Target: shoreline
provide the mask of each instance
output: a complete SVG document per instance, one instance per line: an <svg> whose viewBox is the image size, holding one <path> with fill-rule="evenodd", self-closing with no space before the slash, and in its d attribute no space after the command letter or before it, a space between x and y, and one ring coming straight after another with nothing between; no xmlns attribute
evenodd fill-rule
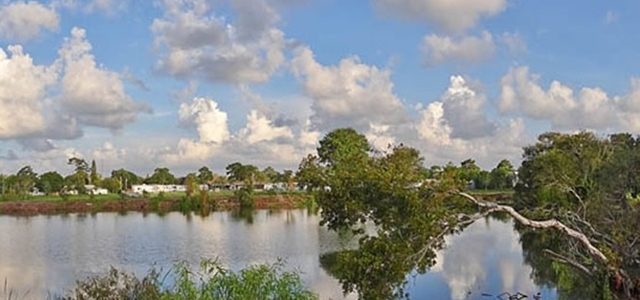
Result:
<svg viewBox="0 0 640 300"><path fill-rule="evenodd" d="M59 214L80 213L119 212L138 212L147 213L152 212L163 213L177 211L192 211L201 212L226 211L239 208L237 201L230 196L210 198L200 209L184 209L183 204L187 201L191 203L200 203L199 197L193 197L191 201L179 198L171 198L160 200L152 198L129 198L114 200L89 200L91 199L59 201L24 200L0 202L0 215L16 216L54 215ZM284 209L305 208L311 196L306 194L278 194L276 195L254 195L255 209Z"/></svg>
<svg viewBox="0 0 640 300"><path fill-rule="evenodd" d="M57 200L53 201L32 199L28 200L0 201L0 215L17 216L54 215L58 214L79 213L122 212L162 213L178 211L187 212L201 212L206 213L216 211L227 211L239 208L239 204L233 196L227 195L217 195L209 198L199 209L186 208L182 206L186 198L172 197L160 200L154 197L115 199L93 199ZM254 195L255 209L292 209L308 207L313 200L313 196L305 193L263 195ZM513 197L513 192L508 191L478 192L472 191L471 194L486 201L499 202L510 202ZM198 197L193 197L192 200L188 200L191 204L196 203L200 204Z"/></svg>

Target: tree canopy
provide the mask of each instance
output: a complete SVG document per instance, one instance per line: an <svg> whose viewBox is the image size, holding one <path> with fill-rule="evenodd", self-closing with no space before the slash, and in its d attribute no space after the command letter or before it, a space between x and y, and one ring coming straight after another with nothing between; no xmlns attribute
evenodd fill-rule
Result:
<svg viewBox="0 0 640 300"><path fill-rule="evenodd" d="M54 171L50 172L47 172L40 175L36 184L37 188L44 193L48 194L53 193L57 193L61 192L64 186L64 177L58 173Z"/></svg>
<svg viewBox="0 0 640 300"><path fill-rule="evenodd" d="M248 181L255 182L258 178L260 172L257 166L248 164L244 165L238 162L234 162L226 167L227 175L228 180L233 181L241 181L245 182Z"/></svg>
<svg viewBox="0 0 640 300"><path fill-rule="evenodd" d="M145 178L145 183L152 184L176 184L177 181L175 176L171 173L169 169L165 167L161 167L155 169L153 174L146 179Z"/></svg>
<svg viewBox="0 0 640 300"><path fill-rule="evenodd" d="M514 207L480 200L464 192L470 177L479 177L482 171L473 160L464 161L459 168L449 164L433 172L425 170L420 153L415 149L401 145L381 154L372 152L364 137L351 129L338 129L322 138L316 155L308 156L301 162L298 174L305 175L313 186L321 209L322 223L335 230L349 229L359 236L358 249L334 253L323 257L323 262L332 261L331 272L338 277L346 292L357 291L361 299L385 299L405 296L403 289L409 272L423 273L435 263L435 253L444 246L444 235L461 230L473 222L494 212L506 212L523 228L551 231L561 238L535 239L537 247L544 247L555 264L549 274L564 280L577 280L573 273L582 272L593 281L598 297L610 295L609 288L629 294L636 288L640 260L637 234L640 230L640 194L640 140L618 135L602 140L588 133L569 135L553 133L541 135L538 143L525 149ZM509 162L501 161L492 172L484 172L488 179L506 185L513 183L513 168Z"/></svg>
<svg viewBox="0 0 640 300"><path fill-rule="evenodd" d="M333 229L349 228L361 236L358 250L338 253L335 258L341 271L339 278L346 292L357 291L362 299L379 299L402 295L402 285L408 272L416 268L422 272L434 263L435 252L443 243L443 233L455 230L456 208L451 201L444 201L449 190L430 186L425 182L426 176L422 158L417 150L404 146L397 146L384 155L374 155L364 136L351 129L339 129L322 138L318 151L318 159L314 156L305 158L298 174L313 174L311 182L318 187L316 196L321 209L322 223ZM441 186L461 186L452 174L443 174L439 177L442 182ZM375 224L376 234L367 234L365 228L370 223Z"/></svg>
<svg viewBox="0 0 640 300"><path fill-rule="evenodd" d="M202 184L206 184L212 181L214 177L214 175L213 173L208 167L204 166L198 170L197 180L198 178L198 183Z"/></svg>
<svg viewBox="0 0 640 300"><path fill-rule="evenodd" d="M124 169L119 169L117 170L113 170L111 173L111 178L118 180L120 182L120 186L125 189L130 189L132 185L141 183L144 181L139 176L132 172Z"/></svg>

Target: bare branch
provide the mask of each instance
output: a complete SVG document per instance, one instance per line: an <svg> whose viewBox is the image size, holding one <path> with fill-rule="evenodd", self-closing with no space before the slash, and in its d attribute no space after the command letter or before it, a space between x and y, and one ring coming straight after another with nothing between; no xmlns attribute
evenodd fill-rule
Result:
<svg viewBox="0 0 640 300"><path fill-rule="evenodd" d="M513 218L521 224L530 227L539 229L554 228L564 233L580 242L587 250L591 257L592 257L604 265L608 267L609 260L603 253L590 242L587 236L580 232L568 227L562 223L555 219L551 219L542 221L537 221L529 219L517 212L513 207L484 201L480 201L468 194L460 191L458 194L473 202L479 207L492 209L495 211L500 211L507 212Z"/></svg>
<svg viewBox="0 0 640 300"><path fill-rule="evenodd" d="M572 266L578 269L583 272L587 275L591 277L593 275L591 271L585 266L572 259L565 256L559 254L549 249L545 249L542 251L548 254L555 260Z"/></svg>

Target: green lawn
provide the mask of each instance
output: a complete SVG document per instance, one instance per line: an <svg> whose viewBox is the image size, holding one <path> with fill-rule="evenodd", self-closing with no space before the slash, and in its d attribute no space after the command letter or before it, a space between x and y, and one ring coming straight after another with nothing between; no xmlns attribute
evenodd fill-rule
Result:
<svg viewBox="0 0 640 300"><path fill-rule="evenodd" d="M57 195L32 196L26 196L26 198L20 198L16 197L15 201L44 201L48 202L63 201L101 201L116 200L121 198L119 194L109 194L105 195L94 195L93 197L89 195L70 195L66 196L66 199L61 196ZM15 199L6 199L10 201Z"/></svg>

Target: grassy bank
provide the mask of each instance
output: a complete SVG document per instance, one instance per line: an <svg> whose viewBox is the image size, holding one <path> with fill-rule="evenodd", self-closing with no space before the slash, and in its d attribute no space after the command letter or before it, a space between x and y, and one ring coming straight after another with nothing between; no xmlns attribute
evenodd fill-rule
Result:
<svg viewBox="0 0 640 300"><path fill-rule="evenodd" d="M183 192L152 194L139 197L129 197L118 194L97 195L47 196L31 196L25 199L0 201L0 214L11 215L27 215L73 213L120 212L134 211L145 212L156 212L160 213L174 211L208 213L212 211L237 209L240 205L235 194L230 191L216 192L200 193L196 195L188 196ZM271 192L256 192L251 195L254 209L277 209L312 208L316 205L313 196L306 193L296 192L277 193Z"/></svg>
<svg viewBox="0 0 640 300"><path fill-rule="evenodd" d="M509 205L513 203L513 199L514 197L515 191L511 189L507 190L471 190L467 192L478 199L485 201L495 202L496 203Z"/></svg>

